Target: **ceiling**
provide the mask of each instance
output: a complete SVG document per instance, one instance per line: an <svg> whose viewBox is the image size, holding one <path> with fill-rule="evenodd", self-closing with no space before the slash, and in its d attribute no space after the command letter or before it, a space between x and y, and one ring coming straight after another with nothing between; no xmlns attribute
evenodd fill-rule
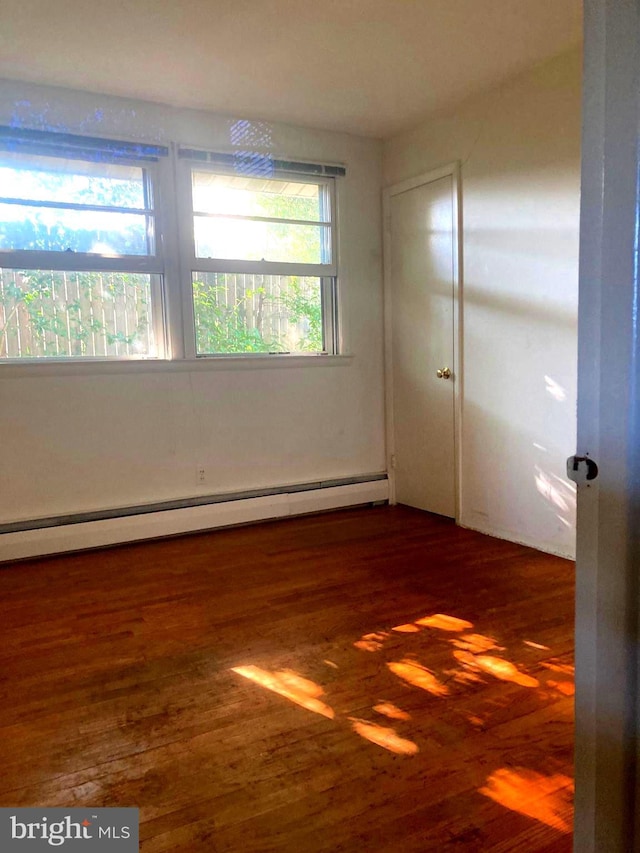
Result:
<svg viewBox="0 0 640 853"><path fill-rule="evenodd" d="M0 77L49 84L231 114L385 138L419 123L422 119L525 68L553 56L581 41L581 0L2 0L0 11Z"/></svg>

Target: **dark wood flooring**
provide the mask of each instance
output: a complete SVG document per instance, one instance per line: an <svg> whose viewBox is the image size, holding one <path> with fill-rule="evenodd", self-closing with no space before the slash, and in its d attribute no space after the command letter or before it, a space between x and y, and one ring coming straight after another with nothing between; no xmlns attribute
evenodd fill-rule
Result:
<svg viewBox="0 0 640 853"><path fill-rule="evenodd" d="M456 527L451 522L402 507L345 511L0 567L0 806L139 806L142 853L220 851L469 851L558 853L571 850L573 698L573 563Z"/></svg>

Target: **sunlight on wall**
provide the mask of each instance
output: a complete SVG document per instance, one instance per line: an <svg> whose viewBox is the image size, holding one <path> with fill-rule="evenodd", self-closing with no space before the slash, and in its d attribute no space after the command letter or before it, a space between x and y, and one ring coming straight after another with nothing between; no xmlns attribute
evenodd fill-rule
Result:
<svg viewBox="0 0 640 853"><path fill-rule="evenodd" d="M557 510L555 514L556 519L565 527L569 529L575 529L576 505L576 485L566 481L557 475L544 470L538 465L534 465L534 481L536 489L543 499L548 502L553 510Z"/></svg>
<svg viewBox="0 0 640 853"><path fill-rule="evenodd" d="M550 377L545 374L544 378L547 392L555 399L560 402L565 401L567 396L566 389Z"/></svg>
<svg viewBox="0 0 640 853"><path fill-rule="evenodd" d="M550 476L536 465L536 471L534 478L537 490L545 499L552 503L562 511L567 512L570 507L567 496L562 494L561 490L557 484L552 483Z"/></svg>

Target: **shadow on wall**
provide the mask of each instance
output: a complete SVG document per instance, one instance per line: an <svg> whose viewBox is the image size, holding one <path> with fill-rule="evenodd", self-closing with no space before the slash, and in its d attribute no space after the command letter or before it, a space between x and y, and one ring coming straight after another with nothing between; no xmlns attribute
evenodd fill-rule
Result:
<svg viewBox="0 0 640 853"><path fill-rule="evenodd" d="M531 270L519 280L499 275L499 269L492 275L492 267L500 267L500 255L517 256L517 242L513 231L496 231L493 237L495 244L489 253L490 257L485 259L485 274L490 282L479 284L470 277L468 269L463 282L463 297L465 306L489 309L494 314L504 314L506 319L519 318L529 321L560 326L577 334L577 282L574 307L565 299L554 299L528 286L532 276ZM563 260L568 274L577 276L577 259L574 271L564 260L546 256L548 238L557 235L557 231L539 229L540 254L537 259L542 268L539 274L542 279L547 278L544 273L544 266ZM429 282L429 292L435 296L449 299L451 294L450 271L447 267L439 277ZM532 257L532 248L530 244L522 246L522 260ZM466 242L479 240L482 235L476 230L471 238L465 237ZM506 282L500 288L490 287L491 282ZM429 230L429 238L437 238L437 234ZM567 230L567 240L573 235ZM511 243L515 238L516 246ZM528 232L521 237L529 236Z"/></svg>
<svg viewBox="0 0 640 853"><path fill-rule="evenodd" d="M575 407L577 303L577 256L578 214L572 201L577 191L571 179L574 164L555 163L552 168L536 168L525 161L510 171L502 163L500 175L474 173L465 184L464 279L462 289L463 383L462 406L462 523L489 533L496 533L572 557L575 545L575 488L565 477L565 459L574 451L576 422ZM449 231L435 219L424 228L425 252L445 264L428 284L432 306L451 299L450 272L444 254L429 250L431 243ZM424 325L414 316L407 327L413 335ZM417 386L406 393L420 393Z"/></svg>

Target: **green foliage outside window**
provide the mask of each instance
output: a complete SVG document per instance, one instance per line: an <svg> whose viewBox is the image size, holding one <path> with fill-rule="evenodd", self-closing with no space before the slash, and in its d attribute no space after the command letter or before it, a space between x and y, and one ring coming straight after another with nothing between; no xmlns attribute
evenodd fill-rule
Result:
<svg viewBox="0 0 640 853"><path fill-rule="evenodd" d="M319 279L296 276L248 276L252 286L244 290L235 287L234 279L246 278L242 276L210 274L200 274L193 280L193 291L197 347L198 353L249 353L290 351L292 338L276 332L273 320L274 316L285 317L288 328L296 331L295 351L320 353L323 349L323 326ZM281 285L277 293L269 293L268 283L275 281ZM239 294L229 299L230 294L239 290Z"/></svg>
<svg viewBox="0 0 640 853"><path fill-rule="evenodd" d="M321 288L319 279L295 275L281 276L203 274L194 274L193 289L197 351L201 353L224 353L279 352L294 350L301 352L322 352L324 347ZM275 193L256 195L257 212L264 216L277 218L318 220L320 216L318 197L289 196ZM272 233L283 250L282 254L304 264L318 262L320 230L293 228L283 222L275 226ZM287 318L282 325L293 331L278 334L273 317ZM238 280L249 279L249 287L238 286Z"/></svg>
<svg viewBox="0 0 640 853"><path fill-rule="evenodd" d="M146 355L152 347L152 328L150 322L150 276L137 274L43 271L14 271L0 269L0 358Z"/></svg>
<svg viewBox="0 0 640 853"><path fill-rule="evenodd" d="M0 358L89 356L141 356L155 353L151 317L151 276L143 274L0 269ZM320 278L297 276L228 275L196 273L192 282L198 353L320 352L324 350L321 287ZM91 251L93 246L104 241L115 253L147 253L146 238L139 224L116 214L108 232L76 228L63 210L55 223L45 220L50 214L43 210L20 218L0 217L0 246L65 252L72 243L81 251ZM34 197L53 197L73 192L74 200L135 207L141 205L141 181L117 181L101 177L60 175L50 172L29 172ZM266 217L320 219L318 198L273 194L258 197L259 212ZM286 254L301 263L312 263L318 259L320 229L290 227L284 223L276 225L273 233L286 249Z"/></svg>

